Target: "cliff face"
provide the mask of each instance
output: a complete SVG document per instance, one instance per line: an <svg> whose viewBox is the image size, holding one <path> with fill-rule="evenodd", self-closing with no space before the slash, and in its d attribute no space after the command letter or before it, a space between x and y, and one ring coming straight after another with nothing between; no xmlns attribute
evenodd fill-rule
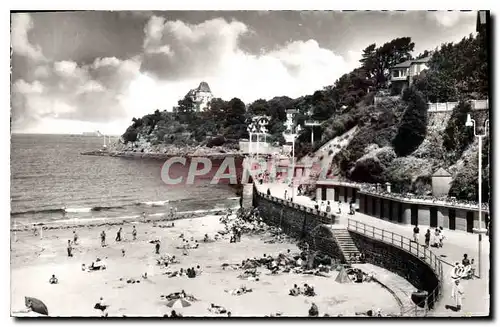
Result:
<svg viewBox="0 0 500 327"><path fill-rule="evenodd" d="M455 120L458 115L452 116L453 111L432 113L428 112L427 129L425 137L417 149L405 156L397 156L394 152L392 141L396 134L401 123L402 116L408 106L406 102L402 100L387 99L373 105L362 105L332 119L332 125L326 124L325 129L334 128L345 130L337 125L341 122L349 122L356 121L356 130L347 143L342 145L340 150L332 156L330 169L341 177L357 182L376 183L390 182L393 186L393 191L400 192L410 192L418 194L430 194L432 190L431 184L432 174L440 168L444 168L452 174L453 180L453 186L452 190L458 198L473 199L475 195L473 184L477 182L477 142L474 138L472 143L466 144L462 151L458 145L453 149L446 149L445 144L445 138L450 131L448 126L454 126L459 134L465 122ZM469 112L478 126L483 125L489 111L482 110ZM486 157L483 161L484 167L488 166L487 155L482 155ZM488 146L484 145L483 154Z"/></svg>

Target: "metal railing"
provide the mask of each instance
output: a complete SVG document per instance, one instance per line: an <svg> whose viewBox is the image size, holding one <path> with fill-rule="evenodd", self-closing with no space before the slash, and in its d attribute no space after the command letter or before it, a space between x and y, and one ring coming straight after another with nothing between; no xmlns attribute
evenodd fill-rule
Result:
<svg viewBox="0 0 500 327"><path fill-rule="evenodd" d="M348 230L356 232L374 239L383 241L403 250L413 255L432 269L438 280L438 284L420 303L416 303L414 308L409 308L402 312L402 316L418 316L419 312L418 308L424 308L424 316L427 315L429 305L434 308L441 295L441 291L443 283L443 265L442 260L438 257L427 247L399 234L389 231L351 219L348 219Z"/></svg>
<svg viewBox="0 0 500 327"><path fill-rule="evenodd" d="M260 192L254 185L254 191L258 197L286 206L293 208L306 213L310 213L316 217L319 223L326 225L332 225L338 222L338 217L333 214L320 211L313 208L295 203L290 200L286 200L270 195L264 194L266 193Z"/></svg>

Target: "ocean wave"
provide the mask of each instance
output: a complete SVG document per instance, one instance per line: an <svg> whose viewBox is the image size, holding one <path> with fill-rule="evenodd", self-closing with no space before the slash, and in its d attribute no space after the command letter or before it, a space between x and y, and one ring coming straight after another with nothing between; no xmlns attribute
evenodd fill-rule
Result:
<svg viewBox="0 0 500 327"><path fill-rule="evenodd" d="M11 216L16 216L30 214L42 214L59 213L62 215L65 213L80 214L92 212L97 212L118 209L122 209L128 206L133 206L135 204L134 203L127 205L104 206L82 207L72 207L66 208L62 207L58 208L38 209L15 211L11 212ZM196 201L200 199L194 198L189 199L166 200L162 201L149 201L135 202L136 206L159 207L163 207L170 203L179 202L183 202ZM232 200L239 199L239 197L229 197L222 200ZM204 199L204 202L211 201L216 201L222 199L213 198L215 199Z"/></svg>
<svg viewBox="0 0 500 327"><path fill-rule="evenodd" d="M155 207L165 206L165 205L171 201L168 200L164 200L166 201L147 201L135 203L138 205L150 206Z"/></svg>

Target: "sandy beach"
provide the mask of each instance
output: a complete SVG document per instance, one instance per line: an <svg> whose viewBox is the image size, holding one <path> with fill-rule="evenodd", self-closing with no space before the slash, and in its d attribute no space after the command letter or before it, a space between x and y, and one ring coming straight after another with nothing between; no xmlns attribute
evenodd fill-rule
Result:
<svg viewBox="0 0 500 327"><path fill-rule="evenodd" d="M175 228L157 227L169 223L122 223L124 240L115 243L115 236L119 226L90 226L71 229L58 229L44 230L42 239L31 232L17 232L11 243L11 311L14 316L24 316L15 312L24 309L24 296L39 298L47 305L50 316L100 316L101 312L93 308L102 296L108 307L109 316L162 316L172 311L160 296L183 290L198 299L191 306L176 310L186 316L217 316L207 310L211 303L223 306L235 316L263 316L281 312L283 316L307 316L312 301L318 305L320 317L325 314L350 316L358 312L381 309L383 313L399 313L398 303L389 292L374 282L360 284L335 282L336 272L332 272L328 278L319 276L290 273L270 275L268 269L260 268L260 281L248 281L237 278L244 270L222 269L222 263L237 264L247 258L260 257L264 254L276 255L289 249L293 252L299 251L294 243L265 243L266 235L243 235L240 243L230 243L228 235L214 243L202 243L203 236L207 234L213 238L216 232L223 229L224 225L219 222L220 216L211 216L175 221ZM174 255L181 261L166 268L156 264L157 255L150 240L161 239L160 255ZM201 266L203 273L195 278L166 276L165 271L192 267ZM289 296L288 291L295 284L301 285L305 283L313 285L317 294L315 297ZM175 248L181 244L180 233L187 239L199 240L200 248L190 250L188 255L184 256L181 249ZM89 272L81 269L82 263L88 265L98 257L105 261L107 269ZM73 229L79 235L79 244L75 246L73 257L68 257L66 250L67 241L73 237ZM252 288L253 292L237 296L224 291L241 287ZM101 247L99 236L102 230L106 231L108 247ZM60 282L52 286L48 281L54 273ZM137 241L132 241L132 224L137 228ZM126 283L131 277L141 283ZM148 279L140 278L147 271Z"/></svg>

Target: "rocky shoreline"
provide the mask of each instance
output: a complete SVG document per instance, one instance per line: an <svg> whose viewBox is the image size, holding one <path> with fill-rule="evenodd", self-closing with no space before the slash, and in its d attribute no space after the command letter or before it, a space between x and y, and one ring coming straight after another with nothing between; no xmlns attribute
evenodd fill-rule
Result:
<svg viewBox="0 0 500 327"><path fill-rule="evenodd" d="M237 157L244 158L243 154L238 152L214 153L213 152L209 153L189 153L181 152L173 153L169 152L165 153L155 152L144 152L122 151L95 150L95 151L82 152L81 155L105 156L114 157L132 158L139 159L152 159L165 160L169 158L178 156L195 158L196 157L201 157L215 159L223 159L227 157Z"/></svg>

